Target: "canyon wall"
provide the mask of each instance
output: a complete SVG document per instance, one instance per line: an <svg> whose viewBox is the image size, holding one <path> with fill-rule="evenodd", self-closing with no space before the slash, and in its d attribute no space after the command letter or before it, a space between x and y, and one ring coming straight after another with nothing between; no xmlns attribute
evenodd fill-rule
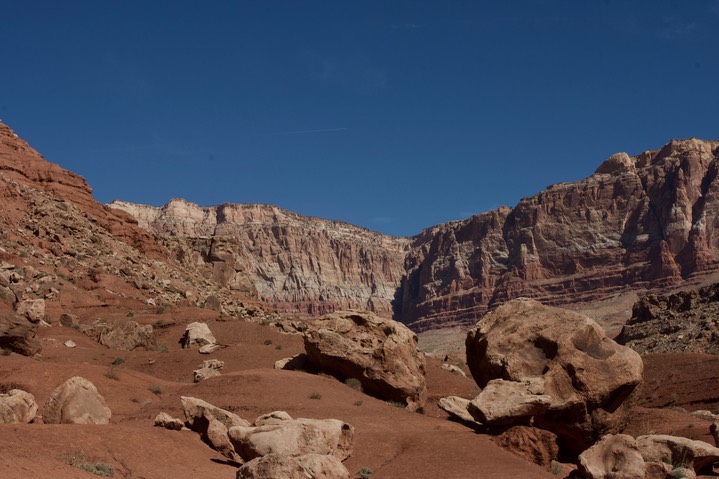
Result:
<svg viewBox="0 0 719 479"><path fill-rule="evenodd" d="M187 267L199 269L205 277L261 301L280 313L301 316L313 316L340 309L354 308L367 309L386 316L392 316L392 302L404 271L403 263L409 243L409 239L387 236L341 222L301 216L270 205L225 204L211 207L202 207L176 198L160 208L115 201L110 206L124 210L135 217L140 225L158 234L179 261Z"/></svg>
<svg viewBox="0 0 719 479"><path fill-rule="evenodd" d="M224 285L261 300L280 312L312 316L344 307L367 309L397 318L417 331L475 323L485 312L511 298L527 296L555 305L602 299L627 290L664 291L719 269L719 186L717 182L719 142L692 140L673 141L661 148L632 157L620 152L608 159L588 179L553 185L533 196L522 200L513 208L504 207L463 220L434 226L409 239L390 237L339 222L304 217L267 205L224 205L205 208L177 199L160 208L116 202L110 206L128 211L144 227L156 233L181 262Z"/></svg>

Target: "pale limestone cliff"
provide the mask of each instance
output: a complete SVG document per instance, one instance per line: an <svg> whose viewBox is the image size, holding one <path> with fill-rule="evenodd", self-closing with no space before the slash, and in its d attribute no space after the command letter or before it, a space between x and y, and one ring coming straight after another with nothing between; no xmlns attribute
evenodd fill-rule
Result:
<svg viewBox="0 0 719 479"><path fill-rule="evenodd" d="M231 288L253 296L280 312L304 316L321 314L339 309L362 308L387 316L392 314L392 302L403 273L403 263L409 240L380 234L345 223L301 216L270 205L225 204L211 207L202 207L176 198L160 208L115 201L109 206L125 210L136 218L141 226L165 238L167 247L174 250L178 259L188 266L201 269L203 275Z"/></svg>

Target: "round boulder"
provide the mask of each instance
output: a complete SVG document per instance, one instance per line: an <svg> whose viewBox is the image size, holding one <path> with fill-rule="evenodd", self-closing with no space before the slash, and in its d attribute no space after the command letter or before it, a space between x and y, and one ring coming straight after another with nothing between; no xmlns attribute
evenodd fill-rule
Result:
<svg viewBox="0 0 719 479"><path fill-rule="evenodd" d="M43 421L48 424L108 424L111 417L111 412L104 399L99 393L95 385L85 378L76 376L71 378L54 390L46 402L43 412Z"/></svg>
<svg viewBox="0 0 719 479"><path fill-rule="evenodd" d="M342 380L354 378L360 381L364 392L381 399L406 403L409 410L416 410L422 407L426 398L425 357L418 349L416 335L405 326L393 320L380 318L369 312L343 311L326 315L310 323L303 336L308 366L317 370L331 374Z"/></svg>
<svg viewBox="0 0 719 479"><path fill-rule="evenodd" d="M542 394L551 400L533 416L535 426L554 432L565 447L579 454L605 434L619 432L625 423L631 404L629 400L642 380L643 362L636 352L609 339L598 324L586 316L571 311L545 306L534 300L521 298L508 302L486 315L468 334L466 342L467 362L475 381L484 389L493 379L524 382L531 378L541 378L543 383ZM518 424L529 419L523 414L514 422Z"/></svg>

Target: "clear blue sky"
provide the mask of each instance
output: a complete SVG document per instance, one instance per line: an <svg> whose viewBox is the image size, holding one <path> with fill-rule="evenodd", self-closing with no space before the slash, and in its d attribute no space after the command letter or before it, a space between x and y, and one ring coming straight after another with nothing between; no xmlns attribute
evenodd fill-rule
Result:
<svg viewBox="0 0 719 479"><path fill-rule="evenodd" d="M50 160L87 178L99 201L123 200L159 205L176 196L207 206L226 202L274 204L302 214L342 220L389 234L412 235L431 225L507 205L559 181L575 181L591 174L606 157L620 150L632 154L659 147L673 138L719 139L719 0L471 1L283 1L26 0L1 2L0 117Z"/></svg>

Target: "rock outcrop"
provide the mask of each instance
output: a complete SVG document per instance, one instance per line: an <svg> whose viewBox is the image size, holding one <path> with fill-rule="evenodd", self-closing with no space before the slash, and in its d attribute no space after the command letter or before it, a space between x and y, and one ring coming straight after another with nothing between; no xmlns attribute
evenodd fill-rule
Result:
<svg viewBox="0 0 719 479"><path fill-rule="evenodd" d="M384 235L345 223L301 216L271 205L224 204L219 206L203 207L176 198L160 208L115 201L108 206L126 211L135 217L140 225L157 234L172 239L165 243L186 266L199 269L203 275L231 289L253 296L280 313L310 316L316 316L337 310L352 308L366 309L386 316L392 313L391 304L403 273L403 262L409 240Z"/></svg>
<svg viewBox="0 0 719 479"><path fill-rule="evenodd" d="M383 399L405 403L410 410L416 410L422 407L426 398L425 361L424 356L417 348L417 337L405 326L395 321L381 318L369 312L346 311L328 314L312 322L304 334L304 344L307 356L308 367L331 374L342 380L353 378L359 380L365 393Z"/></svg>
<svg viewBox="0 0 719 479"><path fill-rule="evenodd" d="M521 298L506 303L485 316L467 336L466 344L468 365L476 382L493 393L486 398L485 415L492 411L492 422L498 424L516 424L533 417L535 426L554 432L566 448L580 453L605 434L618 432L624 424L631 403L630 398L642 379L643 362L637 353L608 339L599 325L585 315L544 305L531 299ZM469 410L477 420L484 415L475 412L481 409L481 404L470 404ZM524 391L520 396L508 394L517 389ZM511 411L516 413L512 420ZM516 388L506 387L513 384Z"/></svg>
<svg viewBox="0 0 719 479"><path fill-rule="evenodd" d="M182 396L181 401L187 424L192 431L199 433L202 439L211 447L232 460L242 460L235 450L228 436L229 429L233 427L249 427L250 423L233 413L196 398Z"/></svg>
<svg viewBox="0 0 719 479"><path fill-rule="evenodd" d="M108 348L113 349L126 351L139 350L150 350L154 344L154 331L152 325L141 325L135 321L121 321L113 323L109 323L102 321L98 321L91 325L80 325L77 327L87 335Z"/></svg>
<svg viewBox="0 0 719 479"><path fill-rule="evenodd" d="M694 290L683 291L668 295L649 295L642 298L634 305L631 319L625 325L617 338L617 342L631 347L642 354L669 352L692 352L719 353L719 283Z"/></svg>
<svg viewBox="0 0 719 479"><path fill-rule="evenodd" d="M109 424L111 417L111 412L106 403L104 398L98 391L94 384L85 378L76 376L69 379L53 391L46 403L43 410L43 422L50 424Z"/></svg>
<svg viewBox="0 0 719 479"><path fill-rule="evenodd" d="M217 341L206 323L196 322L188 324L182 337L180 340L182 347L186 349L193 348L204 349L207 351L215 349L217 346Z"/></svg>

